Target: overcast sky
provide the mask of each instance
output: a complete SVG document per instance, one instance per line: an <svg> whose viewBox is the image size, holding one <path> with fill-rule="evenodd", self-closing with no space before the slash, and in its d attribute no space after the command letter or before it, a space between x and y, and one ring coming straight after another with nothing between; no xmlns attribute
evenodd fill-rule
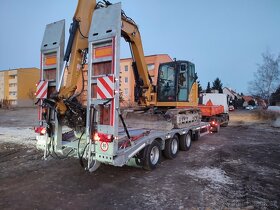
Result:
<svg viewBox="0 0 280 210"><path fill-rule="evenodd" d="M134 19L139 26L146 55L167 53L173 58L188 60L195 63L197 72L203 88L206 88L207 82L212 82L217 76L221 79L224 85L240 92L246 93L248 84L257 68L257 63L262 63L261 54L268 50L275 55L280 53L280 0L163 0L122 0L123 8L128 16ZM77 0L0 0L0 70L24 67L39 67L40 59L40 47L46 24L66 18L66 34L77 4ZM122 46L121 57L129 57L129 50L127 46ZM113 4L120 1L112 0Z"/></svg>

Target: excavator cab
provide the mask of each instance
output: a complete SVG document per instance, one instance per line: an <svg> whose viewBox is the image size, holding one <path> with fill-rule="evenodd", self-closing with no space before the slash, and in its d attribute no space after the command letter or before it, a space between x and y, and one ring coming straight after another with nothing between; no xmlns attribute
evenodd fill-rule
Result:
<svg viewBox="0 0 280 210"><path fill-rule="evenodd" d="M189 102L189 97L192 87L195 82L197 78L195 71L195 67L193 63L186 61L172 61L174 62L164 63L159 66L158 74L157 91L157 102Z"/></svg>

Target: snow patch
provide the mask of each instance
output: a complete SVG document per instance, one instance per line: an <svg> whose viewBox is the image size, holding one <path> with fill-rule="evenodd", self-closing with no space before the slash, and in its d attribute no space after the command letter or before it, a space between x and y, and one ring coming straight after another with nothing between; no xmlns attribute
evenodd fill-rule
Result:
<svg viewBox="0 0 280 210"><path fill-rule="evenodd" d="M279 128L280 128L280 116L272 123L272 127Z"/></svg>
<svg viewBox="0 0 280 210"><path fill-rule="evenodd" d="M215 147L207 145L201 145L198 147L202 150L208 151L212 151L216 149Z"/></svg>
<svg viewBox="0 0 280 210"><path fill-rule="evenodd" d="M10 127L9 128L5 127L0 127L0 143L13 143L27 145L36 145L36 134L33 129L29 128Z"/></svg>
<svg viewBox="0 0 280 210"><path fill-rule="evenodd" d="M193 171L188 170L184 172L187 174L200 179L205 179L211 182L211 184L217 185L218 184L233 184L232 180L226 174L222 169L218 168L212 168L207 167L196 170L191 170Z"/></svg>
<svg viewBox="0 0 280 210"><path fill-rule="evenodd" d="M269 111L276 112L280 113L280 106L268 106L267 110Z"/></svg>

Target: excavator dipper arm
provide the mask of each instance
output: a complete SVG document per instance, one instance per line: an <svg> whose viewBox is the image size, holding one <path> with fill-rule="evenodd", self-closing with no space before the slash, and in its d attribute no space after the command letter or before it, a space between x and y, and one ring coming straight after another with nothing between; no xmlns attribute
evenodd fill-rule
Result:
<svg viewBox="0 0 280 210"><path fill-rule="evenodd" d="M96 6L96 0L79 0L78 3L73 20L72 26L70 30L70 34L64 58L65 66L64 70L67 69L67 79L65 85L61 87L62 79L61 78L60 83L58 89L58 96L56 106L56 110L62 115L64 115L67 109L66 105L63 101L63 99L67 99L73 96L77 88L77 82L81 74L84 62L84 56L85 58L88 46L88 40L87 38L91 23L92 16Z"/></svg>
<svg viewBox="0 0 280 210"><path fill-rule="evenodd" d="M88 50L88 35L90 28L93 23L91 21L94 10L111 5L111 3L107 1L96 4L96 0L79 0L70 30L70 34L64 58L65 65L57 89L57 93L53 95L52 100L55 100L55 109L58 114L58 118L62 124L67 125L75 129L85 127L85 118L86 114L85 107L82 106L77 99L78 94L76 92L78 80L86 63L86 59ZM134 21L126 16L124 12L122 12L122 26L121 31L122 35L127 42L129 42L133 59L134 73L136 80L136 90L138 90L138 104L144 106L149 106L154 104L154 97L152 81L149 76L144 54L140 33L137 26ZM62 86L65 70L67 70L67 77L65 86Z"/></svg>
<svg viewBox="0 0 280 210"><path fill-rule="evenodd" d="M154 102L152 97L153 93L153 88L152 81L149 75L147 65L145 59L142 43L141 36L137 26L135 22L131 19L126 16L124 12L122 12L122 37L129 43L133 60L133 67L136 85L136 93L134 93L139 95L139 97L138 101L139 105L148 106L153 104ZM137 94L137 90L139 91Z"/></svg>

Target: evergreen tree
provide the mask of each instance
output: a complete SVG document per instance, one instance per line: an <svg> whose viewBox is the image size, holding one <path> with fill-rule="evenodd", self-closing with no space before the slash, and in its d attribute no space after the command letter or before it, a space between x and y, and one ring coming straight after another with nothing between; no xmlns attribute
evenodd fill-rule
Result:
<svg viewBox="0 0 280 210"><path fill-rule="evenodd" d="M202 91L203 90L201 85L200 82L200 81L197 82L198 86L198 97Z"/></svg>
<svg viewBox="0 0 280 210"><path fill-rule="evenodd" d="M217 77L212 84L212 89L220 91L219 92L219 93L223 93L222 85L223 87L223 85L220 79Z"/></svg>
<svg viewBox="0 0 280 210"><path fill-rule="evenodd" d="M208 82L207 86L206 93L211 93L211 91L210 82Z"/></svg>
<svg viewBox="0 0 280 210"><path fill-rule="evenodd" d="M238 108L243 108L243 105L245 101L243 98L243 97L237 100L237 105L236 103L237 107Z"/></svg>

